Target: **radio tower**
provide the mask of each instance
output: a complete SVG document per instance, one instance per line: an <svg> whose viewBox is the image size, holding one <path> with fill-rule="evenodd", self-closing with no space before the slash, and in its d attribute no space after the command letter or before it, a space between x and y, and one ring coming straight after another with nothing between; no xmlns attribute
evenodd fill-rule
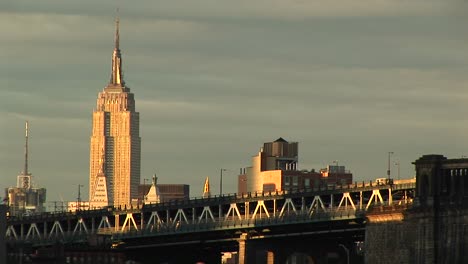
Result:
<svg viewBox="0 0 468 264"><path fill-rule="evenodd" d="M32 188L32 175L29 173L28 168L28 133L29 135L28 121L26 121L25 124L25 145L24 150L25 148L24 159L25 157L24 164L24 168L22 172L18 176L17 187L19 188L23 188L28 189Z"/></svg>

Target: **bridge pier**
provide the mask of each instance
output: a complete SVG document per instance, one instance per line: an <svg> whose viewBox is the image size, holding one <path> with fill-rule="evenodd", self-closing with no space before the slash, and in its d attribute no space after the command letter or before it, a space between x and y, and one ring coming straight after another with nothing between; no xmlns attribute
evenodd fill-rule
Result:
<svg viewBox="0 0 468 264"><path fill-rule="evenodd" d="M258 241L250 240L250 235L247 233L242 233L238 241L238 264L248 264L259 263L273 264L275 263L274 258L274 251L264 249L264 247L260 247Z"/></svg>
<svg viewBox="0 0 468 264"><path fill-rule="evenodd" d="M246 246L248 235L247 233L242 233L244 234L241 234L240 238L238 241L239 245L238 254L238 264L246 264L246 259L247 255Z"/></svg>
<svg viewBox="0 0 468 264"><path fill-rule="evenodd" d="M254 236L250 237L248 233L243 233L238 240L239 247L238 252L238 264L308 264L333 263L341 264L352 263L363 263L363 258L356 250L356 245L352 238L340 237L331 238L323 237L319 238L311 236L296 236L290 237L262 239Z"/></svg>
<svg viewBox="0 0 468 264"><path fill-rule="evenodd" d="M116 214L115 217L114 227L115 231L119 231L120 225L120 215L118 214Z"/></svg>
<svg viewBox="0 0 468 264"><path fill-rule="evenodd" d="M222 249L219 244L207 244L201 241L200 243L176 245L172 245L157 247L147 247L123 251L127 261L136 261L137 263L148 264L168 264L191 263L217 264L221 264L221 255Z"/></svg>

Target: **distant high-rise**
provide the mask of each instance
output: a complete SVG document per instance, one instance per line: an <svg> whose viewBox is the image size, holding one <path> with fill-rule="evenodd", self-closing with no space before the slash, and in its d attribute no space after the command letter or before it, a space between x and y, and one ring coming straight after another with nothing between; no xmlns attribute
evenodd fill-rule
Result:
<svg viewBox="0 0 468 264"><path fill-rule="evenodd" d="M138 187L140 180L140 165L141 139L139 135L139 113L135 111L135 102L133 94L123 80L122 61L119 45L119 21L118 17L116 21L115 44L112 59L112 69L109 83L98 96L96 108L93 112L93 124L90 148L90 169L89 188L90 200L93 198L96 191L97 179L100 175L106 177L109 205L120 206L129 205L138 198Z"/></svg>
<svg viewBox="0 0 468 264"><path fill-rule="evenodd" d="M46 198L46 188L36 188L33 183L33 178L32 174L28 171L28 146L29 132L28 121L25 124L25 153L24 168L22 172L17 176L17 186L15 187L6 188L6 196L7 196L10 213L12 215L20 215L32 213L39 213L45 211L44 205Z"/></svg>

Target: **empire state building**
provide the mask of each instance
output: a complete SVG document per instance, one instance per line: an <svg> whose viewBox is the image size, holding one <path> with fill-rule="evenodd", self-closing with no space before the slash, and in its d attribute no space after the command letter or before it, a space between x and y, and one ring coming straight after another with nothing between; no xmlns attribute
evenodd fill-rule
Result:
<svg viewBox="0 0 468 264"><path fill-rule="evenodd" d="M93 112L93 123L90 147L90 168L89 187L90 201L97 200L101 201L108 200L108 205L121 206L129 206L133 200L138 198L138 185L140 181L140 169L141 139L139 135L139 113L135 111L135 104L134 95L126 85L123 79L121 52L119 46L119 19L116 19L115 45L112 57L112 69L109 84L98 95L96 108ZM98 197L105 193L108 197ZM108 191L103 192L104 188Z"/></svg>

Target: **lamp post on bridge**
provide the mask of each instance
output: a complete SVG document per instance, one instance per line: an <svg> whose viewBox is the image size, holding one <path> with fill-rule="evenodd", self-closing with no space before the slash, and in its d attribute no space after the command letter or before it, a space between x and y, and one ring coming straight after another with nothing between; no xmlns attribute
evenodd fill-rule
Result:
<svg viewBox="0 0 468 264"><path fill-rule="evenodd" d="M148 181L149 183L150 179L144 178L143 181L143 185L146 186L146 182Z"/></svg>
<svg viewBox="0 0 468 264"><path fill-rule="evenodd" d="M342 244L338 244L338 246L342 247L345 251L346 252L347 260L347 264L351 263L350 262L349 249L345 246Z"/></svg>
<svg viewBox="0 0 468 264"><path fill-rule="evenodd" d="M400 178L400 162L398 161L394 163L397 167L398 171L398 181Z"/></svg>
<svg viewBox="0 0 468 264"><path fill-rule="evenodd" d="M338 160L333 160L332 163L335 164L336 164L335 171L334 170L335 178L335 186L339 185L338 184L338 171L339 167L338 167L339 165ZM331 173L330 171L329 174Z"/></svg>
<svg viewBox="0 0 468 264"><path fill-rule="evenodd" d="M77 206L77 211L81 209L81 187L84 187L84 185L78 184L78 192L77 203L76 208Z"/></svg>
<svg viewBox="0 0 468 264"><path fill-rule="evenodd" d="M390 163L391 165L390 159L391 155L395 153L393 152L388 152L388 167L387 174L389 183L390 181L391 172Z"/></svg>
<svg viewBox="0 0 468 264"><path fill-rule="evenodd" d="M221 168L220 171L220 197L222 194L222 185L223 175L223 171L228 171L225 169Z"/></svg>

